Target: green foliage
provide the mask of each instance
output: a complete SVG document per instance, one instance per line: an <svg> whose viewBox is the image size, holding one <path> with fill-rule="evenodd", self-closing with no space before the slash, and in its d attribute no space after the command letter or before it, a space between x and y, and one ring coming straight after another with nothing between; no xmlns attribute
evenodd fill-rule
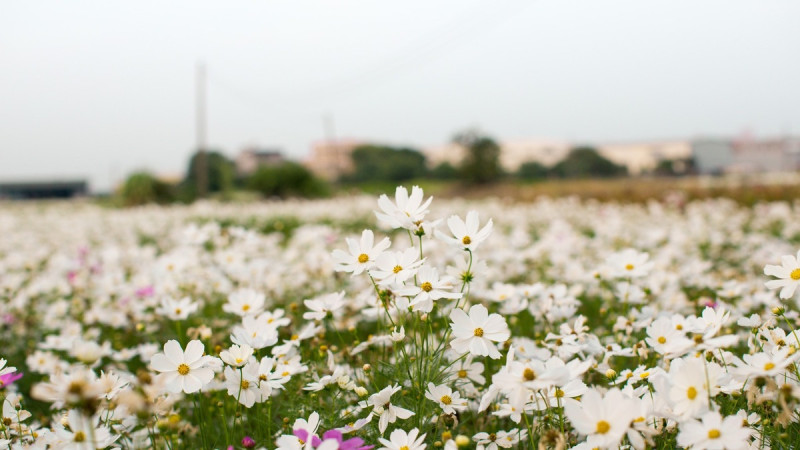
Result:
<svg viewBox="0 0 800 450"><path fill-rule="evenodd" d="M417 150L406 148L399 148L377 145L364 145L354 149L352 156L354 168L353 173L343 178L344 181L358 182L373 181L384 181L399 182L426 175L425 156Z"/></svg>
<svg viewBox="0 0 800 450"><path fill-rule="evenodd" d="M501 150L499 145L491 138L482 134L476 130L467 130L456 135L452 141L465 149L464 157L459 167L459 171L462 179L468 183L483 184L493 182L499 179L502 175L502 169L500 165L500 156Z"/></svg>
<svg viewBox="0 0 800 450"><path fill-rule="evenodd" d="M534 180L543 179L548 177L550 172L548 168L540 163L534 161L530 161L522 164L517 171L516 174L517 177L524 180Z"/></svg>
<svg viewBox="0 0 800 450"><path fill-rule="evenodd" d="M616 164L600 155L595 148L588 147L579 147L572 150L566 158L552 168L554 175L564 178L576 178L599 177L604 178L608 177L623 176L627 174L627 168Z"/></svg>
<svg viewBox="0 0 800 450"><path fill-rule="evenodd" d="M246 184L249 189L256 191L267 197L277 197L281 198L294 197L321 197L328 194L328 187L311 173L308 169L295 162L285 162L276 166L263 166L247 179Z"/></svg>
<svg viewBox="0 0 800 450"><path fill-rule="evenodd" d="M459 175L458 169L448 162L443 162L433 168L430 172L430 177L433 178L443 180L450 180L457 179Z"/></svg>
<svg viewBox="0 0 800 450"><path fill-rule="evenodd" d="M229 192L234 188L235 170L234 163L231 161L220 152L212 151L206 153L206 160L208 189L208 193L216 193L220 192L225 193ZM190 159L186 175L180 187L179 197L184 201L191 202L197 197L197 165L199 153L194 153Z"/></svg>
<svg viewBox="0 0 800 450"><path fill-rule="evenodd" d="M151 174L147 172L136 172L128 177L121 189L120 196L122 201L125 206L134 206L152 203L168 203L174 199L172 188L169 184L159 180Z"/></svg>

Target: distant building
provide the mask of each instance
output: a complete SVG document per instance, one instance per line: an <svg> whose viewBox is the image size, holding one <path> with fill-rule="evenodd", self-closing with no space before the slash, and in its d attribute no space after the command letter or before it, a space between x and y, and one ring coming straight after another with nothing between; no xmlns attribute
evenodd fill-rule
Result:
<svg viewBox="0 0 800 450"><path fill-rule="evenodd" d="M41 181L19 182L0 182L0 199L10 199L14 200L37 199L74 198L88 195L88 183L82 179L75 181Z"/></svg>
<svg viewBox="0 0 800 450"><path fill-rule="evenodd" d="M551 166L564 159L572 146L566 141L551 139L517 139L497 143L501 146L500 163L504 170L512 172L517 170L524 162L537 162L546 166ZM432 168L446 162L456 167L460 164L464 156L464 149L455 143L449 143L444 145L426 148L423 152L426 156L428 166Z"/></svg>
<svg viewBox="0 0 800 450"><path fill-rule="evenodd" d="M748 173L793 171L800 168L800 138L786 138L754 139L748 136L733 141L731 146L733 161L726 171L732 173Z"/></svg>
<svg viewBox="0 0 800 450"><path fill-rule="evenodd" d="M667 140L663 141L650 141L604 144L596 146L599 154L616 164L626 166L630 175L639 175L653 171L663 161L678 161L691 159L692 153L692 144L687 140Z"/></svg>
<svg viewBox="0 0 800 450"><path fill-rule="evenodd" d="M626 166L631 174L638 175L655 169L662 160L685 160L691 158L692 148L689 141L671 140L669 141L652 141L590 145L586 145L596 148L601 155L617 164ZM517 139L499 142L501 149L500 162L505 171L514 172L525 162L536 162L550 168L564 159L577 144L557 139ZM425 151L430 168L447 161L456 167L464 157L462 148L453 143L429 148Z"/></svg>
<svg viewBox="0 0 800 450"><path fill-rule="evenodd" d="M343 140L329 141L318 142L312 145L311 153L305 162L306 167L319 177L329 181L335 181L344 174L352 172L354 167L351 156L354 149L363 144L363 141L348 139Z"/></svg>
<svg viewBox="0 0 800 450"><path fill-rule="evenodd" d="M260 167L278 165L285 161L283 154L277 150L251 149L242 150L236 158L235 163L237 175L242 176L252 175Z"/></svg>
<svg viewBox="0 0 800 450"><path fill-rule="evenodd" d="M800 137L784 137L778 138L756 139L748 134L736 139L698 139L692 142L692 155L697 172L705 174L741 173L741 174L794 171L800 169Z"/></svg>
<svg viewBox="0 0 800 450"><path fill-rule="evenodd" d="M698 173L705 174L723 174L733 162L733 149L731 141L723 139L701 138L692 141L692 157L695 169Z"/></svg>

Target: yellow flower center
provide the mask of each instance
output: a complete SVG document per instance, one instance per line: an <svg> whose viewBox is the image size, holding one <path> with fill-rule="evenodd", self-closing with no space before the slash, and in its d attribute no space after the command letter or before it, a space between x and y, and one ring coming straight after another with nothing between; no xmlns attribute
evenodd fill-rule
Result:
<svg viewBox="0 0 800 450"><path fill-rule="evenodd" d="M692 386L687 389L687 397L691 400L695 399L697 395L697 391L695 387Z"/></svg>
<svg viewBox="0 0 800 450"><path fill-rule="evenodd" d="M474 332L474 336L478 337L482 337L484 334L484 330L481 328L475 328Z"/></svg>
<svg viewBox="0 0 800 450"><path fill-rule="evenodd" d="M596 428L596 432L600 434L604 434L608 432L611 428L609 423L603 420L597 422Z"/></svg>
<svg viewBox="0 0 800 450"><path fill-rule="evenodd" d="M666 338L664 336L660 336L657 340L659 344L665 344L666 342Z"/></svg>
<svg viewBox="0 0 800 450"><path fill-rule="evenodd" d="M471 243L471 238L468 236L464 236L462 240L462 243L465 245L470 245Z"/></svg>
<svg viewBox="0 0 800 450"><path fill-rule="evenodd" d="M635 423L640 423L645 421L646 420L645 417L641 416L635 419L634 420Z"/></svg>
<svg viewBox="0 0 800 450"><path fill-rule="evenodd" d="M86 440L86 436L84 432L83 431L79 431L74 434L74 442L83 442Z"/></svg>
<svg viewBox="0 0 800 450"><path fill-rule="evenodd" d="M650 373L648 372L644 372L640 374L640 378L643 379L647 378L648 377Z"/></svg>
<svg viewBox="0 0 800 450"><path fill-rule="evenodd" d="M246 312L247 311L251 308L249 304L245 304L242 306L242 310Z"/></svg>
<svg viewBox="0 0 800 450"><path fill-rule="evenodd" d="M683 330L683 325L681 324L677 324L675 327L676 330Z"/></svg>
<svg viewBox="0 0 800 450"><path fill-rule="evenodd" d="M799 280L800 280L800 268L795 268L790 274L791 279L796 281Z"/></svg>
<svg viewBox="0 0 800 450"><path fill-rule="evenodd" d="M402 446L398 449L401 450L410 450L408 446Z"/></svg>
<svg viewBox="0 0 800 450"><path fill-rule="evenodd" d="M458 377L461 378L466 378L467 376L467 371L462 369L458 371Z"/></svg>
<svg viewBox="0 0 800 450"><path fill-rule="evenodd" d="M452 400L450 396L448 395L443 395L440 400L442 404L449 405L452 403Z"/></svg>
<svg viewBox="0 0 800 450"><path fill-rule="evenodd" d="M369 256L366 254L363 253L358 256L358 262L363 264L369 261Z"/></svg>
<svg viewBox="0 0 800 450"><path fill-rule="evenodd" d="M175 314L179 314L177 315L181 314L182 311L181 308L176 308L175 310Z"/></svg>
<svg viewBox="0 0 800 450"><path fill-rule="evenodd" d="M555 396L558 398L562 398L565 396L565 392L562 390L558 388L556 388L555 392Z"/></svg>
<svg viewBox="0 0 800 450"><path fill-rule="evenodd" d="M285 371L281 373L281 376L284 377L289 376L291 372Z"/></svg>
<svg viewBox="0 0 800 450"><path fill-rule="evenodd" d="M628 271L632 271L634 269L634 265L630 264L627 264L625 267L626 270Z"/></svg>
<svg viewBox="0 0 800 450"><path fill-rule="evenodd" d="M774 368L775 366L775 364L771 362L767 362L764 366L764 370L767 371L768 371Z"/></svg>
<svg viewBox="0 0 800 450"><path fill-rule="evenodd" d="M432 284L429 282L425 282L421 284L421 289L426 292L430 292L433 288Z"/></svg>
<svg viewBox="0 0 800 450"><path fill-rule="evenodd" d="M250 385L249 381L247 380L242 380L241 383L241 389L244 390L248 389Z"/></svg>
<svg viewBox="0 0 800 450"><path fill-rule="evenodd" d="M529 368L525 368L523 374L523 378L528 381L532 381L536 378L536 374L533 370Z"/></svg>
<svg viewBox="0 0 800 450"><path fill-rule="evenodd" d="M243 359L241 358L236 358L235 361L237 364L241 364L243 361Z"/></svg>
<svg viewBox="0 0 800 450"><path fill-rule="evenodd" d="M398 265L396 265L393 269L393 273L398 273L403 270L402 266Z"/></svg>
<svg viewBox="0 0 800 450"><path fill-rule="evenodd" d="M190 372L190 368L188 365L184 364L180 364L177 370L180 375L186 375Z"/></svg>
<svg viewBox="0 0 800 450"><path fill-rule="evenodd" d="M715 439L719 438L721 434L719 429L712 429L708 431L708 438L711 439Z"/></svg>

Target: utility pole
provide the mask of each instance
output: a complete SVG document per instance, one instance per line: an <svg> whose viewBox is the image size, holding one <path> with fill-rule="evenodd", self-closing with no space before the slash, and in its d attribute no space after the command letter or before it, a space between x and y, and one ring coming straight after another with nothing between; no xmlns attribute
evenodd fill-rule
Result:
<svg viewBox="0 0 800 450"><path fill-rule="evenodd" d="M336 141L333 114L327 113L323 115L323 124L327 145L326 145L334 155L334 166L333 171L334 179L339 177L342 173L343 169L338 143Z"/></svg>
<svg viewBox="0 0 800 450"><path fill-rule="evenodd" d="M204 198L208 192L208 166L206 150L207 145L206 138L206 70L204 62L198 62L196 69L196 143L197 151L195 163L196 186L198 198Z"/></svg>

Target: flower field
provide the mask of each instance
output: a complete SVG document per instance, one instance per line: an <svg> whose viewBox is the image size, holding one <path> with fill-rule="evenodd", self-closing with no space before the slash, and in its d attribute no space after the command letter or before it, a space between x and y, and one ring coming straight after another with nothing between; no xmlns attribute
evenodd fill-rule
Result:
<svg viewBox="0 0 800 450"><path fill-rule="evenodd" d="M430 199L416 188L398 188L393 196L251 204L198 203L192 206L114 210L83 203L5 204L0 207L0 448L90 449L95 448L357 450L671 448L705 449L800 448L799 319L796 288L800 282L800 204L777 202L744 207L725 199L637 204L603 203L569 198L522 203Z"/></svg>

